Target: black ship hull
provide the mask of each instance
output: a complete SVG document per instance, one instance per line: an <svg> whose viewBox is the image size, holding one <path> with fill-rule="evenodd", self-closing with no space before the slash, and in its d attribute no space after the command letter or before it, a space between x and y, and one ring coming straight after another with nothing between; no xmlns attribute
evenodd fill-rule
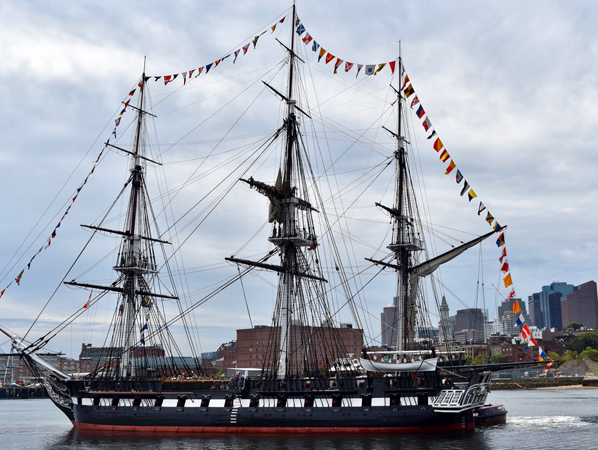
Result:
<svg viewBox="0 0 598 450"><path fill-rule="evenodd" d="M377 377L337 380L341 383L337 387L335 379L298 379L281 382L277 380L248 380L242 388L232 390L223 382L200 382L154 383L121 382L117 385L76 382L68 383L68 389L72 394L72 411L64 411L77 429L86 430L185 433L382 433L465 432L475 430L474 407L442 412L433 402L439 398L443 388L432 382L437 379L437 374L430 374L423 385L413 385L411 377Z"/></svg>
<svg viewBox="0 0 598 450"><path fill-rule="evenodd" d="M455 414L447 414L435 413L431 406L383 407L304 408L300 407L286 408L253 408L139 407L105 407L83 406L75 405L74 409L75 425L78 429L113 431L203 433L262 433L267 434L284 433L391 433L443 432L448 431L470 431L474 429L473 415L471 411Z"/></svg>

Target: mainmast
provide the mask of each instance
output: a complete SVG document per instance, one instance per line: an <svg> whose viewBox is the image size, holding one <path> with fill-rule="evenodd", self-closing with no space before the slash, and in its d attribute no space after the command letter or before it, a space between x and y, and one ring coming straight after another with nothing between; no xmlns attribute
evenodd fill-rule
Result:
<svg viewBox="0 0 598 450"><path fill-rule="evenodd" d="M306 281L325 282L326 280L312 272L307 260L304 248L314 250L317 245L316 236L311 213L316 210L309 203L302 163L300 161L299 125L295 111L308 115L297 106L293 96L294 70L297 57L294 48L297 16L293 5L290 48L283 45L289 53L289 65L288 88L285 96L266 83L268 87L287 103L287 114L282 128L286 132L283 147L282 165L274 186L250 178L242 180L270 199L270 222L274 222L272 235L268 240L277 247L280 254L280 266L230 257L225 259L234 262L275 271L279 273L279 278L276 305L273 320L273 329L280 329L280 335L275 338L277 357L270 360L274 366L269 368L281 379L303 372L314 363L313 358L292 356L296 348L301 346L301 329L294 333L293 325L305 326L308 316L305 312ZM330 318L324 320L315 326L321 326Z"/></svg>
<svg viewBox="0 0 598 450"><path fill-rule="evenodd" d="M143 198L140 198L144 174L141 157L144 150L142 135L144 128L144 98L146 81L145 69L141 79L134 152L132 156L132 168L130 169L132 178L132 186L127 214L128 221L125 229L129 234L129 238L124 241L124 251L121 257L125 259L126 265L119 269L126 279L123 289L123 297L122 301L124 322L123 326L124 348L120 373L121 377L134 376L131 350L137 342L137 334L135 328L135 316L137 308L136 296L135 292L143 282L141 267L143 261L140 250L140 229L137 225L138 215L142 217L142 211L137 211Z"/></svg>

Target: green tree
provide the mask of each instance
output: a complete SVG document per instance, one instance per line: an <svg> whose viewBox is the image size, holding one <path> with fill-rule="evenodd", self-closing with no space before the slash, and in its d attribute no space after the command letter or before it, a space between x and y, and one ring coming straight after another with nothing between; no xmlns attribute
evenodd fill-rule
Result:
<svg viewBox="0 0 598 450"><path fill-rule="evenodd" d="M570 329L577 330L581 329L583 325L579 323L575 322L573 322L565 326L564 330Z"/></svg>
<svg viewBox="0 0 598 450"><path fill-rule="evenodd" d="M574 360L578 359L578 353L572 350L566 350L560 358L560 362L565 362L570 360Z"/></svg>
<svg viewBox="0 0 598 450"><path fill-rule="evenodd" d="M469 355L467 355L462 357L462 361L463 361L465 365L471 365L472 361L472 357Z"/></svg>
<svg viewBox="0 0 598 450"><path fill-rule="evenodd" d="M588 347L595 349L598 349L598 331L593 331L586 333L582 334L576 338L571 341L570 348L575 351L579 353L586 349Z"/></svg>
<svg viewBox="0 0 598 450"><path fill-rule="evenodd" d="M508 355L502 354L496 354L491 356L491 362L494 363L507 363L509 358Z"/></svg>
<svg viewBox="0 0 598 450"><path fill-rule="evenodd" d="M561 358L561 356L557 353L553 351L548 351L547 354L549 358L556 362L559 362Z"/></svg>
<svg viewBox="0 0 598 450"><path fill-rule="evenodd" d="M478 365L485 364L488 362L488 357L487 355L479 354L474 358L473 363L474 364Z"/></svg>
<svg viewBox="0 0 598 450"><path fill-rule="evenodd" d="M580 353L579 357L582 359L588 358L594 361L598 362L598 350L590 347L588 347Z"/></svg>

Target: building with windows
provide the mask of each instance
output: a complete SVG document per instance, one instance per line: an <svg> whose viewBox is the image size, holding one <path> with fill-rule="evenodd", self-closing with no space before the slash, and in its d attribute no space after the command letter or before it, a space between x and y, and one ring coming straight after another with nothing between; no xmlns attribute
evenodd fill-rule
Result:
<svg viewBox="0 0 598 450"><path fill-rule="evenodd" d="M575 291L575 286L573 285L562 282L554 282L547 286L543 286L541 292L537 293L540 301L540 308L543 321L542 326L546 328L556 328L560 325L562 329L562 320L560 303L561 297ZM551 298L552 294L561 294L561 296L555 295Z"/></svg>
<svg viewBox="0 0 598 450"><path fill-rule="evenodd" d="M561 298L561 305L562 325L561 329L569 324L574 322L579 323L588 329L598 327L598 304L597 285L595 281L589 281L576 287L574 291Z"/></svg>

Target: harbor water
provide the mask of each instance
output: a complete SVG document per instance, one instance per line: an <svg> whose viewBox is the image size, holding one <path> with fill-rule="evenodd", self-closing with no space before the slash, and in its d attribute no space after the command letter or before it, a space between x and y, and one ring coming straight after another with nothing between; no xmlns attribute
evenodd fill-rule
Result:
<svg viewBox="0 0 598 450"><path fill-rule="evenodd" d="M144 449L188 449L207 448L214 450L252 449L259 450L287 450L307 449L311 450L344 449L350 450L459 449L485 450L525 448L595 449L598 432L598 389L557 389L543 390L494 391L490 396L491 403L503 403L509 412L506 424L477 430L471 434L385 435L304 435L300 434L279 436L206 435L181 435L77 432L66 418L48 399L8 400L0 401L0 449Z"/></svg>

